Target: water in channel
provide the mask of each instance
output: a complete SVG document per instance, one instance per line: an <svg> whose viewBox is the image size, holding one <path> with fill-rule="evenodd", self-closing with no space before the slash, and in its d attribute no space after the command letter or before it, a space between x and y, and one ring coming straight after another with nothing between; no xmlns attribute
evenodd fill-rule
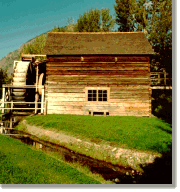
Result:
<svg viewBox="0 0 180 192"><path fill-rule="evenodd" d="M46 141L41 140L37 137L33 136L33 137L29 134L18 131L19 135L14 135L10 136L12 137L19 140L24 143L34 146L36 148L48 153L51 152L61 156L66 162L78 162L81 166L85 166L89 168L92 173L95 173L101 175L105 180L109 180L112 181L117 184L171 184L172 182L172 178L171 167L172 166L167 166L167 170L163 171L162 172L162 168L164 170L162 166L163 166L162 162L157 161L158 163L147 165L147 167L144 167L144 173L137 172L130 167L125 167L117 165L112 164L107 162L95 159L92 158L75 152L69 149L59 145ZM170 164L171 165L172 161Z"/></svg>

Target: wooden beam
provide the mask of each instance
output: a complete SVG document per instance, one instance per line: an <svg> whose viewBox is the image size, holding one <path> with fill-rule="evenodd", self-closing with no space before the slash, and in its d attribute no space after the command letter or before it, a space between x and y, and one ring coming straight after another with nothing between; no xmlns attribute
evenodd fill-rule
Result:
<svg viewBox="0 0 180 192"><path fill-rule="evenodd" d="M2 87L5 88L36 88L36 85L25 85L17 86L9 84L3 84ZM37 85L37 88L43 88L45 87L41 85Z"/></svg>
<svg viewBox="0 0 180 192"><path fill-rule="evenodd" d="M151 87L151 89L166 89L171 90L172 88L172 86L153 86L155 87Z"/></svg>
<svg viewBox="0 0 180 192"><path fill-rule="evenodd" d="M47 100L45 100L44 107L44 115L47 115Z"/></svg>
<svg viewBox="0 0 180 192"><path fill-rule="evenodd" d="M41 102L41 115L43 113L44 105L43 106L44 102L44 89L42 89Z"/></svg>
<svg viewBox="0 0 180 192"><path fill-rule="evenodd" d="M2 100L3 98L2 107L2 114L4 114L4 109L5 105L4 101L5 103L5 88L3 86L2 90L3 94L2 92Z"/></svg>
<svg viewBox="0 0 180 192"><path fill-rule="evenodd" d="M5 100L4 104L13 104L11 103L16 104L35 104L35 102L11 102L13 101L7 102ZM41 104L41 102L36 102L39 104ZM1 101L0 103L2 103Z"/></svg>
<svg viewBox="0 0 180 192"><path fill-rule="evenodd" d="M23 54L22 57L31 57L29 58L36 57L46 57L46 55L38 54Z"/></svg>
<svg viewBox="0 0 180 192"><path fill-rule="evenodd" d="M166 72L164 72L164 85L166 85Z"/></svg>
<svg viewBox="0 0 180 192"><path fill-rule="evenodd" d="M118 59L119 58L115 57L115 63L117 63Z"/></svg>

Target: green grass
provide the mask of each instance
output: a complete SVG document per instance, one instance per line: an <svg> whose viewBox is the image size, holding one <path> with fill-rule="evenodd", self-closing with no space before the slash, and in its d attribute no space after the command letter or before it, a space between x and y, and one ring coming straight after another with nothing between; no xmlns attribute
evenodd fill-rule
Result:
<svg viewBox="0 0 180 192"><path fill-rule="evenodd" d="M3 184L100 184L100 182L85 174L79 171L66 163L62 161L58 161L58 160L40 151L35 150L28 146L12 138L0 135L0 183Z"/></svg>
<svg viewBox="0 0 180 192"><path fill-rule="evenodd" d="M109 117L93 116L67 115L48 115L44 116L37 116L27 117L26 119L28 123L37 125L42 127L46 129L55 129L58 131L64 131L68 133L73 135L91 139L93 141L100 142L104 140L109 142L120 147L133 148L139 150L148 150L157 152L162 153L168 151L169 147L172 143L172 129L170 125L159 119L152 117L129 117L107 116Z"/></svg>

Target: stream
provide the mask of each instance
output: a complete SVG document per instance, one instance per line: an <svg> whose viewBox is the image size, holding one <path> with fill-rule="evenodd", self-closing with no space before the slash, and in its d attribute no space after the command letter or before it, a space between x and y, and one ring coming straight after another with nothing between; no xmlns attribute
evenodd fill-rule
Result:
<svg viewBox="0 0 180 192"><path fill-rule="evenodd" d="M138 182L142 176L140 173L138 173L130 167L123 167L118 165L114 165L110 163L92 158L75 152L69 149L54 143L48 141L44 141L40 139L39 138L23 132L15 130L16 134L18 131L18 135L11 135L12 138L17 139L26 144L34 147L47 153L50 152L56 153L62 157L66 162L71 162L69 163L78 162L81 166L85 166L89 168L92 173L98 174L102 176L105 180L109 180L112 181L117 184L131 184L140 183Z"/></svg>
<svg viewBox="0 0 180 192"><path fill-rule="evenodd" d="M143 174L134 170L130 167L125 167L117 165L112 164L101 160L94 159L90 157L73 151L69 149L54 143L47 141L42 140L35 136L22 132L23 131L12 130L12 133L17 133L11 136L12 138L17 139L26 144L34 147L39 150L41 150L47 153L52 152L55 154L60 155L64 161L72 163L77 162L82 166L88 167L91 172L97 174L101 175L104 179L112 181L116 184L172 184L172 151L169 152L165 154L164 153L162 158L157 158L153 164L149 164L143 167L142 168L144 172Z"/></svg>

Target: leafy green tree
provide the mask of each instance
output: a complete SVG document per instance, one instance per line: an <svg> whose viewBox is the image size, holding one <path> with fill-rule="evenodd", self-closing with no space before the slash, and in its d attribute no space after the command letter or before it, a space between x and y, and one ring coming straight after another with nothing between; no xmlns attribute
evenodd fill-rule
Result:
<svg viewBox="0 0 180 192"><path fill-rule="evenodd" d="M68 18L68 25L66 27L66 32L74 32L75 30L76 25L74 20L72 19L74 18L70 18L69 20Z"/></svg>
<svg viewBox="0 0 180 192"><path fill-rule="evenodd" d="M63 27L54 27L52 30L52 32L106 32L114 30L115 20L112 15L110 15L109 9L105 8L100 9L102 10L95 9L91 9L83 14L84 15L80 15L76 23L72 18L68 20L68 22L67 26Z"/></svg>
<svg viewBox="0 0 180 192"><path fill-rule="evenodd" d="M156 64L157 70L164 68L170 73L172 72L172 0L115 0L116 4L114 6L116 14L116 22L119 26L119 31L144 31L150 43L153 47L156 53L154 56L154 63L152 63L152 69L153 71Z"/></svg>
<svg viewBox="0 0 180 192"><path fill-rule="evenodd" d="M76 25L73 19L71 18L72 19L68 19L68 24L67 25L63 27L59 27L58 25L58 27L54 27L52 30L52 32L74 32L75 30L75 25Z"/></svg>
<svg viewBox="0 0 180 192"><path fill-rule="evenodd" d="M94 10L92 9L86 12L82 15L80 15L75 26L75 31L82 32L106 32L111 31L114 27L115 21L112 16L112 15L109 14L109 9L103 8L101 10L95 9Z"/></svg>
<svg viewBox="0 0 180 192"><path fill-rule="evenodd" d="M20 57L22 53L25 54L41 54L43 53L43 49L45 45L46 40L46 36L44 35L39 35L41 36L37 36L32 43L28 43L24 45L22 50L20 54Z"/></svg>
<svg viewBox="0 0 180 192"><path fill-rule="evenodd" d="M153 12L152 14L150 26L148 32L148 38L150 42L153 46L156 53L155 58L159 63L158 69L159 68L165 68L167 72L172 73L172 1L170 0L163 1L153 0L151 9L152 7Z"/></svg>
<svg viewBox="0 0 180 192"><path fill-rule="evenodd" d="M115 18L114 20L111 14L110 16L109 9L105 8L104 8L102 9L101 10L101 31L107 32L113 30L114 28L115 22Z"/></svg>
<svg viewBox="0 0 180 192"><path fill-rule="evenodd" d="M66 32L66 25L65 27L61 27L57 26L59 27L54 27L52 30L52 32Z"/></svg>
<svg viewBox="0 0 180 192"><path fill-rule="evenodd" d="M131 0L114 0L116 1L116 5L114 5L115 10L116 14L116 22L119 26L118 30L122 32L127 32L134 31L135 18L136 6L135 1Z"/></svg>
<svg viewBox="0 0 180 192"><path fill-rule="evenodd" d="M2 96L2 84L9 84L11 82L11 78L8 76L7 71L8 70L4 70L0 68L0 100Z"/></svg>

